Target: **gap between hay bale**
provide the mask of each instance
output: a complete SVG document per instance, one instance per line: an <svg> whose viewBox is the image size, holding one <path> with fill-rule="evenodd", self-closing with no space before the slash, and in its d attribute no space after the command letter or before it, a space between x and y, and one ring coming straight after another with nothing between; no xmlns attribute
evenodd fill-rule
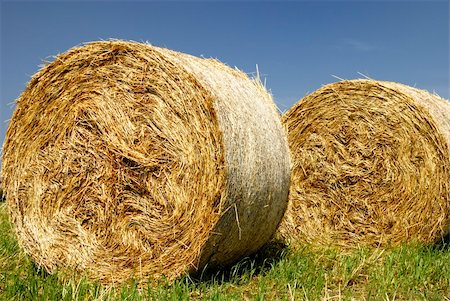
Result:
<svg viewBox="0 0 450 301"><path fill-rule="evenodd" d="M426 243L432 243L442 239L449 230L449 174L450 108L448 101L424 91L396 83L367 80L353 80L329 84L305 97L284 114L282 121L288 132L288 138L293 164L289 206L279 231L282 237L291 241L305 242L323 245L335 245L345 248L361 246L385 246L414 240Z"/></svg>
<svg viewBox="0 0 450 301"><path fill-rule="evenodd" d="M110 41L90 43L73 49L57 57L34 76L19 99L6 136L2 168L10 213L21 245L38 264L51 272L60 267L68 267L87 272L89 276L108 284L125 281L134 275L141 282L163 276L172 280L187 272L195 273L207 266L223 266L254 252L272 237L286 208L289 185L289 155L286 138L270 95L255 81L215 60L203 59L157 47L133 42Z"/></svg>

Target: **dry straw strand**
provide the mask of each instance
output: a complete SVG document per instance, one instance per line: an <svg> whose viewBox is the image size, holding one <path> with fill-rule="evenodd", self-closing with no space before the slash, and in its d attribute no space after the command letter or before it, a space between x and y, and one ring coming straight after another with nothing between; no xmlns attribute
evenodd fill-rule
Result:
<svg viewBox="0 0 450 301"><path fill-rule="evenodd" d="M142 282L166 276L171 281L186 272L194 273L208 266L223 266L254 252L272 237L286 209L290 174L287 141L272 99L259 83L215 60L199 58L146 44L122 41L105 41L85 44L60 55L36 74L18 100L5 140L2 171L9 210L20 244L39 265L51 272L62 266L85 272L92 278L107 284L122 282L133 276Z"/></svg>
<svg viewBox="0 0 450 301"><path fill-rule="evenodd" d="M349 80L326 85L302 99L283 115L282 121L287 130L293 166L288 210L278 232L283 238L292 241L339 246L343 248L363 246L388 246L410 241L432 243L442 239L448 231L450 222L449 181L450 107L448 101L424 91L398 83L369 80Z"/></svg>

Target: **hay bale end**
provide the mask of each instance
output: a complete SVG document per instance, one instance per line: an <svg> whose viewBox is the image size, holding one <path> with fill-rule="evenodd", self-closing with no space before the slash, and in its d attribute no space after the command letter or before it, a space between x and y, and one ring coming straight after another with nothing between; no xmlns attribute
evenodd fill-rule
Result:
<svg viewBox="0 0 450 301"><path fill-rule="evenodd" d="M293 164L289 206L285 217L280 227L279 234L286 239L325 245L336 245L344 248L360 246L384 246L411 241L431 243L441 240L449 230L450 200L449 178L450 106L448 101L430 93L397 83L368 80L351 80L326 85L305 97L284 114L282 120L288 132L288 138Z"/></svg>

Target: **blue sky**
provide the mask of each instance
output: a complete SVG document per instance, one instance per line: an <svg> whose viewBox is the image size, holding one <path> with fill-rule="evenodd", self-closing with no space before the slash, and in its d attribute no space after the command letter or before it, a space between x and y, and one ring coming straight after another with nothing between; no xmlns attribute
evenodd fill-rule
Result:
<svg viewBox="0 0 450 301"><path fill-rule="evenodd" d="M43 60L81 43L94 40L115 38L143 41L199 56L215 57L248 73L254 72L257 64L280 109L284 111L306 94L315 90L324 84L336 81L333 76L348 79L361 77L360 73L376 79L396 81L436 92L445 98L449 99L449 3L445 1L403 1L399 2L377 1L305 1L194 2L186 1L178 2L64 1L60 2L28 1L9 1L1 0L0 143L3 143L7 122L13 111L12 103L20 94Z"/></svg>

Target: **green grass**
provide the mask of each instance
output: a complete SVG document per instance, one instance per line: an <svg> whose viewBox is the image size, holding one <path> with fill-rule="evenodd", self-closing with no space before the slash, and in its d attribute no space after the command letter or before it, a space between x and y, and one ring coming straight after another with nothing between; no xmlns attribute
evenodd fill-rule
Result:
<svg viewBox="0 0 450 301"><path fill-rule="evenodd" d="M358 250L345 255L334 249L313 249L308 246L299 247L294 250L283 248L278 244L270 244L252 258L248 258L226 270L203 276L201 280L185 277L172 284L162 283L139 290L133 282L113 289L106 289L102 286L76 276L62 278L55 275L50 275L40 270L20 249L14 237L11 226L7 218L5 204L0 202L0 300L190 300L194 299L211 300L399 300L450 300L450 246L428 247L417 245L409 245L387 250Z"/></svg>

